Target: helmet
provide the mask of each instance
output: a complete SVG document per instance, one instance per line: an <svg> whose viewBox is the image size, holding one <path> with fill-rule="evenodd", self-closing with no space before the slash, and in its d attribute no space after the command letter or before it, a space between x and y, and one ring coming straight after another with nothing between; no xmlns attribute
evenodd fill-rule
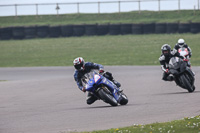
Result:
<svg viewBox="0 0 200 133"><path fill-rule="evenodd" d="M85 63L83 58L81 57L76 57L78 58L74 59L73 63L76 70L84 70L84 67Z"/></svg>
<svg viewBox="0 0 200 133"><path fill-rule="evenodd" d="M163 55L168 56L170 55L171 50L171 46L169 44L165 44L161 47L162 53Z"/></svg>
<svg viewBox="0 0 200 133"><path fill-rule="evenodd" d="M179 46L183 46L185 43L184 39L179 39L178 42Z"/></svg>

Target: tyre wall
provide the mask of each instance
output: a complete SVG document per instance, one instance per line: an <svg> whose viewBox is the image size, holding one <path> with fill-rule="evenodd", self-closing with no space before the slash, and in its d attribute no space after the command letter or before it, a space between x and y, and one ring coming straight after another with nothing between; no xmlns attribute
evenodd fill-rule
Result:
<svg viewBox="0 0 200 133"><path fill-rule="evenodd" d="M109 34L112 35L117 35L121 34L121 24L110 24L109 27Z"/></svg>
<svg viewBox="0 0 200 133"><path fill-rule="evenodd" d="M12 39L12 27L7 27L5 28L0 28L0 36L1 40L8 40Z"/></svg>
<svg viewBox="0 0 200 133"><path fill-rule="evenodd" d="M109 31L109 24L105 24L101 25L97 25L97 35L107 35Z"/></svg>
<svg viewBox="0 0 200 133"><path fill-rule="evenodd" d="M49 29L49 37L60 37L61 35L61 27L59 26L50 26Z"/></svg>
<svg viewBox="0 0 200 133"><path fill-rule="evenodd" d="M28 27L24 27L25 40L26 39L31 39L36 37L37 33L37 27L35 26L26 26Z"/></svg>
<svg viewBox="0 0 200 133"><path fill-rule="evenodd" d="M73 28L73 36L83 36L85 33L85 26L83 25L74 25Z"/></svg>
<svg viewBox="0 0 200 133"><path fill-rule="evenodd" d="M37 37L42 38L48 37L49 35L49 26L45 25L47 26L37 26L37 34L36 32Z"/></svg>
<svg viewBox="0 0 200 133"><path fill-rule="evenodd" d="M25 38L24 27L13 27L12 29L12 33L13 39L24 39Z"/></svg>
<svg viewBox="0 0 200 133"><path fill-rule="evenodd" d="M185 33L190 32L190 24L188 23L179 23L178 28L178 32L181 33Z"/></svg>
<svg viewBox="0 0 200 133"><path fill-rule="evenodd" d="M156 23L155 26L155 33L159 34L162 33L166 33L167 29L167 24L165 23Z"/></svg>
<svg viewBox="0 0 200 133"><path fill-rule="evenodd" d="M61 28L61 36L64 37L68 37L73 36L73 25L64 25L60 26Z"/></svg>
<svg viewBox="0 0 200 133"><path fill-rule="evenodd" d="M143 24L132 24L132 34L143 34Z"/></svg>
<svg viewBox="0 0 200 133"><path fill-rule="evenodd" d="M85 34L86 36L90 36L97 35L97 25L96 24L92 25L93 24L89 25L85 25Z"/></svg>
<svg viewBox="0 0 200 133"><path fill-rule="evenodd" d="M146 34L150 34L155 33L155 23L151 23L149 24L143 24L143 33Z"/></svg>
<svg viewBox="0 0 200 133"><path fill-rule="evenodd" d="M167 23L167 33L177 33L178 31L178 23Z"/></svg>
<svg viewBox="0 0 200 133"><path fill-rule="evenodd" d="M120 29L121 27L120 31L121 29L121 34L123 35L128 34L132 34L132 24L121 24L121 25Z"/></svg>
<svg viewBox="0 0 200 133"><path fill-rule="evenodd" d="M51 38L59 37L84 36L105 35L116 35L137 34L159 34L188 33L200 33L200 23L160 23L138 24L132 24L128 23L130 24L103 24L73 25L67 25L51 26L47 25L39 26L30 26L22 27L24 26L12 27L6 27L0 28L0 40L21 39L42 38L50 37Z"/></svg>

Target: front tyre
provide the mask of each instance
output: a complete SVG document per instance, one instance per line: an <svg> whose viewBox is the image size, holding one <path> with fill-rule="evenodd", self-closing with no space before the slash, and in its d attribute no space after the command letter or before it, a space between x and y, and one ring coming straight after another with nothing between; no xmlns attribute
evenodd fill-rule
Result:
<svg viewBox="0 0 200 133"><path fill-rule="evenodd" d="M101 88L98 92L99 96L104 102L108 103L113 106L117 106L118 104L114 97L108 93L106 92L102 89Z"/></svg>
<svg viewBox="0 0 200 133"><path fill-rule="evenodd" d="M190 82L186 79L185 75L181 75L180 77L182 82L184 86L188 91L189 92L191 93L192 92L195 90L194 87L191 86Z"/></svg>

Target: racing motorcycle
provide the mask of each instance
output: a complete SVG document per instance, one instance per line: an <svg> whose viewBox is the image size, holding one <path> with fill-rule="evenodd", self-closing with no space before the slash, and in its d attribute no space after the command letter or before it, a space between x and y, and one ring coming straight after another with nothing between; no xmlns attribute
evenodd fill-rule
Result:
<svg viewBox="0 0 200 133"><path fill-rule="evenodd" d="M126 95L122 92L120 90L112 81L100 74L94 71L90 71L92 72L86 74L82 80L85 85L86 91L93 93L97 98L103 100L104 102L109 104L113 106L117 106L118 104L122 105L126 105L128 103L128 99Z"/></svg>
<svg viewBox="0 0 200 133"><path fill-rule="evenodd" d="M174 79L177 85L183 88L183 89L187 89L189 93L190 92L193 92L195 89L194 83L195 79L194 74L188 66L187 63L187 61L189 61L187 58L183 59L182 59L178 57L172 57L169 62L169 66L170 72L174 77ZM187 48L180 48L178 51L181 55L186 57L188 55L188 51Z"/></svg>

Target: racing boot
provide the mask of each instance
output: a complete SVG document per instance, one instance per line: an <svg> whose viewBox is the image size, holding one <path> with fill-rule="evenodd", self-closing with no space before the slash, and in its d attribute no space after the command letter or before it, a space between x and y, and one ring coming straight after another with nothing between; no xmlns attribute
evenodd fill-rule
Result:
<svg viewBox="0 0 200 133"><path fill-rule="evenodd" d="M118 87L120 92L124 91L122 90L124 89L119 88L121 87L121 84L115 80L113 78L112 82Z"/></svg>
<svg viewBox="0 0 200 133"><path fill-rule="evenodd" d="M194 91L196 87L193 85L193 89Z"/></svg>
<svg viewBox="0 0 200 133"><path fill-rule="evenodd" d="M121 84L115 80L113 79L112 81L118 88L121 87Z"/></svg>
<svg viewBox="0 0 200 133"><path fill-rule="evenodd" d="M89 105L93 103L97 100L98 100L98 98L90 92L89 91L87 98L86 102L87 100L87 104L89 104Z"/></svg>
<svg viewBox="0 0 200 133"><path fill-rule="evenodd" d="M174 81L174 77L172 76L168 76L167 79L167 81Z"/></svg>

